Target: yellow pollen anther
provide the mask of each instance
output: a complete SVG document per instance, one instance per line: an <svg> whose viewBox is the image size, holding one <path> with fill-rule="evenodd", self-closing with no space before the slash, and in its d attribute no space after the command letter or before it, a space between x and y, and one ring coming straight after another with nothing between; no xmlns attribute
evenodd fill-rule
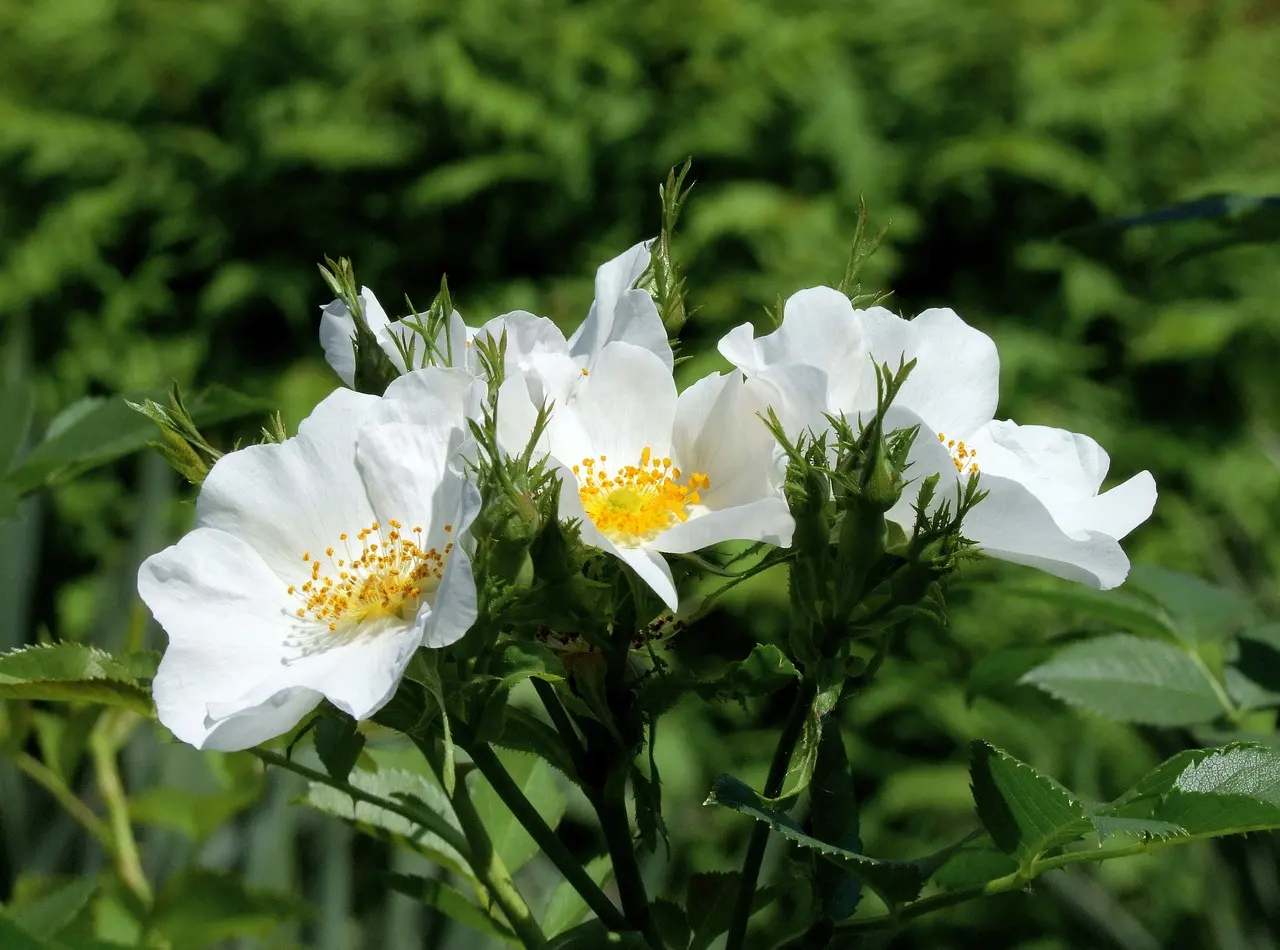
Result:
<svg viewBox="0 0 1280 950"><path fill-rule="evenodd" d="M943 432L937 433L939 441L948 449L958 472L962 474L971 474L979 472L979 467L975 460L978 450L967 447L963 441L948 439Z"/></svg>
<svg viewBox="0 0 1280 950"><path fill-rule="evenodd" d="M302 560L310 566L311 579L299 586L290 585L286 592L302 605L295 610L296 616L324 623L331 633L342 627L375 618L394 616L406 619L417 609L419 598L439 585L446 557L453 545L447 545L443 553L421 546L421 527L413 528L417 541L401 536L399 521L388 521L391 530L384 539L377 522L357 532L363 548L358 552L349 552L351 558L333 562L334 547L326 547L326 555L335 568L349 568L321 577L321 562L305 551ZM349 536L344 532L339 538L345 542Z"/></svg>
<svg viewBox="0 0 1280 950"><path fill-rule="evenodd" d="M685 485L680 483L680 470L672 467L670 459L664 458L661 465L653 457L649 446L642 450L638 465L625 465L613 473L604 465L596 466L596 462L607 462L606 456L582 459L581 468L574 466L574 473L579 475L579 494L587 514L601 532L616 542L628 545L639 544L688 519L690 505L701 504L700 491L710 488L710 478L702 473L691 473Z"/></svg>

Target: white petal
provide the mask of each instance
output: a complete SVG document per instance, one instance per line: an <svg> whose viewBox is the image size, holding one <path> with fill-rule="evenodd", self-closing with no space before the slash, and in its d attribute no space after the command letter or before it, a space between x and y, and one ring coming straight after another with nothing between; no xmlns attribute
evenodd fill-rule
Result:
<svg viewBox="0 0 1280 950"><path fill-rule="evenodd" d="M986 334L965 324L953 311L944 309L927 310L911 321L904 320L881 307L859 312L869 351L875 362L896 369L900 360L918 361L894 404L913 411L935 432L945 432L949 438L966 439L993 417L998 399L999 358L994 343ZM863 411L873 410L875 396L874 369L864 367L861 388Z"/></svg>
<svg viewBox="0 0 1280 950"><path fill-rule="evenodd" d="M650 545L655 550L671 553L686 553L700 550L727 540L761 541L781 547L790 547L794 530L794 522L784 498L774 496L761 498L738 506L701 512L661 534Z"/></svg>
<svg viewBox="0 0 1280 950"><path fill-rule="evenodd" d="M754 380L744 383L739 371L724 375L715 372L696 382L678 397L673 436L673 455L686 477L695 472L709 475L711 487L701 492L701 504L711 509L729 508L750 503L769 496L778 495L783 473L775 462L775 439L761 418L770 390Z"/></svg>
<svg viewBox="0 0 1280 950"><path fill-rule="evenodd" d="M420 611L416 622L422 644L430 648L438 648L450 645L463 637L474 623L478 612L478 599L466 535L479 511L481 499L478 489L470 483L464 481L457 502L449 516L455 526L453 534L458 540L448 558L442 578L429 609Z"/></svg>
<svg viewBox="0 0 1280 950"><path fill-rule="evenodd" d="M1085 435L1045 426L1021 426L1009 421L991 422L972 437L971 447L978 449L978 462L983 472L1010 478L1024 485L1047 507L1061 527L1068 532L1098 531L1121 539L1150 516L1156 497L1155 483L1149 473L1145 473L1101 495L1096 495L1109 467L1108 455L1096 441Z"/></svg>
<svg viewBox="0 0 1280 950"><path fill-rule="evenodd" d="M1099 532L1086 530L1069 533L1063 530L1046 507L1025 487L1009 479L983 474L979 486L990 493L964 520L963 533L978 544L985 554L1039 569L1063 578L1084 583L1096 588L1108 589L1122 584L1129 570L1129 562L1117 539Z"/></svg>
<svg viewBox="0 0 1280 950"><path fill-rule="evenodd" d="M139 594L170 639L152 688L159 718L180 740L205 748L212 724L207 717L208 704L233 702L255 683L282 670L291 652L286 645L302 626L290 615L294 605L281 581L245 541L222 531L199 527L174 545L145 560L138 573ZM288 730L298 720L282 721L278 715L262 718L253 744ZM321 697L316 693L307 708L315 705Z"/></svg>
<svg viewBox="0 0 1280 950"><path fill-rule="evenodd" d="M430 423L439 419L459 420L478 417L487 390L485 385L464 369L434 366L407 373L393 381L384 393L383 404L378 406L374 417L382 421L401 421Z"/></svg>
<svg viewBox="0 0 1280 950"><path fill-rule="evenodd" d="M279 577L289 582L308 572L301 556L336 543L341 532L356 532L376 519L355 464L356 433L378 407L380 398L339 389L324 399L300 426L298 435L280 444L252 445L225 455L213 466L202 487L197 503L197 525L223 530L248 542Z"/></svg>
<svg viewBox="0 0 1280 950"><path fill-rule="evenodd" d="M674 363L666 332L651 296L647 291L633 289L635 283L647 268L650 258L649 247L651 240L636 245L598 269L595 284L595 300L586 319L569 339L570 354L590 364L608 342L619 341L631 343L654 353L670 368Z"/></svg>
<svg viewBox="0 0 1280 950"><path fill-rule="evenodd" d="M497 342L506 333L505 367L508 375L530 369L530 358L536 354L550 353L565 356L569 355L569 346L560 328L549 318L537 316L527 311L514 311L489 320L474 334L477 340L488 337Z"/></svg>
<svg viewBox="0 0 1280 950"><path fill-rule="evenodd" d="M810 367L825 374L828 389L822 411L834 413L851 413L859 406L859 390L865 365L870 366L860 326L851 303L845 295L829 287L816 287L800 291L790 297L785 304L782 325L775 331L757 339L751 339L749 325L736 328L719 341L720 352L749 376L767 377L770 372L789 367ZM813 416L811 411L791 415Z"/></svg>
<svg viewBox="0 0 1280 950"><path fill-rule="evenodd" d="M631 344L616 342L604 347L589 376L583 378L570 398L554 407L547 432L551 454L570 465L579 463L583 458L606 455L610 467L638 464L642 450L647 447L658 457L670 454L672 430L677 400L676 386L670 369L654 354Z"/></svg>

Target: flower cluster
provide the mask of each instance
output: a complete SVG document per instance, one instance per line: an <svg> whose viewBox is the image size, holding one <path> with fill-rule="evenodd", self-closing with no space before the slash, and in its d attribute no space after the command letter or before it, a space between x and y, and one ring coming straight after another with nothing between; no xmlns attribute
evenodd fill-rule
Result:
<svg viewBox="0 0 1280 950"><path fill-rule="evenodd" d="M579 329L567 338L551 320L518 310L472 329L448 304L429 329L416 317L392 322L367 287L323 308L320 336L326 357L347 387L357 383L361 341L372 341L396 376L379 396L339 389L319 404L294 438L235 450L216 462L200 490L194 529L177 544L146 560L139 573L139 592L171 639L153 687L160 719L181 739L203 748L242 749L288 731L323 699L361 720L388 702L417 649L446 647L462 638L478 617L472 527L481 513L476 432L489 423L498 452L539 460L560 479L558 519L576 522L582 543L622 562L673 611L680 597L667 555L693 554L730 539L789 547L796 525L786 495L787 454L764 418L773 414L787 438L819 437L837 424L866 425L879 411L877 366L916 363L881 422L884 430L919 428L904 471L913 483L937 474L960 484L976 474L987 497L964 517L965 534L982 552L1103 588L1122 583L1129 565L1118 541L1149 516L1156 495L1148 472L1099 495L1109 458L1092 438L1059 430L995 420L999 365L992 341L948 310L930 310L909 321L881 308L856 311L847 296L828 287L803 290L787 300L779 328L762 338L745 324L720 340L720 353L734 366L677 391L671 346L652 295L636 286L649 264L649 243L641 243L598 269L594 304ZM886 515L909 532L921 515L917 493L908 490ZM936 507L956 492L933 490L925 504Z"/></svg>

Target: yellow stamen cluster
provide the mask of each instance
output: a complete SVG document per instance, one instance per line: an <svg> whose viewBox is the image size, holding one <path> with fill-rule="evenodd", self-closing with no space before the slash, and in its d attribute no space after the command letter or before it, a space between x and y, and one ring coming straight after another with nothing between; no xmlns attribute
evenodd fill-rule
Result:
<svg viewBox="0 0 1280 950"><path fill-rule="evenodd" d="M959 473L977 473L979 469L976 459L977 450L968 448L963 441L948 440L944 433L938 432L939 441L945 445L951 454L954 463Z"/></svg>
<svg viewBox="0 0 1280 950"><path fill-rule="evenodd" d="M360 550L355 551L346 532L338 536L344 556L335 558L335 547L325 548L324 561L308 552L303 552L302 561L309 565L310 579L299 585L290 585L286 591L301 603L295 616L324 623L332 633L341 625L392 615L406 617L416 610L420 598L437 587L453 542L447 543L442 551L424 547L421 527L413 527L407 534L399 521L390 520L385 536L380 523L375 522L354 535ZM452 525L445 525L445 532L452 532Z"/></svg>
<svg viewBox="0 0 1280 950"><path fill-rule="evenodd" d="M638 465L625 465L612 474L607 467L607 456L601 455L596 459L586 458L572 469L579 481L579 493L587 515L601 532L616 542L631 546L651 539L663 531L688 519L688 506L701 503L700 492L710 488L709 476L694 472L681 484L682 474L669 458L653 458L650 447L645 447Z"/></svg>

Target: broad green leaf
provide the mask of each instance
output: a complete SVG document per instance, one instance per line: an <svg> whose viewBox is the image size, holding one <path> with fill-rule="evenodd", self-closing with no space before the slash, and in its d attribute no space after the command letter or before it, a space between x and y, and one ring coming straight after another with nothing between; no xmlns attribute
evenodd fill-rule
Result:
<svg viewBox="0 0 1280 950"><path fill-rule="evenodd" d="M514 706L509 708L505 717L501 734L494 739L494 744L513 751L528 753L539 757L580 786L582 781L556 730L524 709Z"/></svg>
<svg viewBox="0 0 1280 950"><path fill-rule="evenodd" d="M1095 620L1125 631L1168 639L1179 637L1179 632L1175 620L1161 607L1148 599L1117 589L1102 591L1074 584L1046 587L1019 585L1009 585L1003 588L1006 593L1077 611Z"/></svg>
<svg viewBox="0 0 1280 950"><path fill-rule="evenodd" d="M37 444L4 480L21 494L47 484L53 483L142 449L156 436L155 424L128 406L124 398L88 397L70 407L54 420L44 441ZM243 395L221 386L213 386L188 401L188 407L197 423L204 426L270 410L269 403ZM164 393L131 394L129 400L136 402L151 398L163 401Z"/></svg>
<svg viewBox="0 0 1280 950"><path fill-rule="evenodd" d="M1226 669L1224 678L1228 692L1236 703L1243 709L1257 709L1280 705L1280 624L1273 623L1247 629L1241 632L1236 643L1238 656L1234 664Z"/></svg>
<svg viewBox="0 0 1280 950"><path fill-rule="evenodd" d="M36 899L8 908L14 922L31 935L42 938L53 938L83 910L98 890L100 882L96 876L74 878L59 882L53 887L46 889Z"/></svg>
<svg viewBox="0 0 1280 950"><path fill-rule="evenodd" d="M403 874L386 874L383 878L388 887L437 910L461 924L481 933L515 945L519 943L511 931L494 920L460 892L441 880Z"/></svg>
<svg viewBox="0 0 1280 950"><path fill-rule="evenodd" d="M1101 815L1094 815L1092 820L1100 842L1113 838L1166 839L1186 836L1188 832L1180 826L1170 822L1151 819Z"/></svg>
<svg viewBox="0 0 1280 950"><path fill-rule="evenodd" d="M134 822L174 830L196 843L202 842L233 816L253 805L260 796L256 786L223 792L193 792L170 786L153 786L135 794L129 800L129 813Z"/></svg>
<svg viewBox="0 0 1280 950"><path fill-rule="evenodd" d="M61 950L61 948L36 938L0 911L0 946L7 950Z"/></svg>
<svg viewBox="0 0 1280 950"><path fill-rule="evenodd" d="M531 836L526 832L483 775L477 775L473 793L473 801L496 851L509 871L513 873L529 861L539 850ZM497 755L520 790L551 828L555 828L563 816L566 804L550 768L544 761L534 756L501 750Z"/></svg>
<svg viewBox="0 0 1280 950"><path fill-rule="evenodd" d="M776 832L803 847L810 848L845 867L889 902L899 902L914 899L931 873L949 857L951 848L936 855L914 861L893 861L874 858L821 841L803 831L789 814L764 799L748 786L732 776L721 774L716 777L707 804L719 804L766 823Z"/></svg>
<svg viewBox="0 0 1280 950"><path fill-rule="evenodd" d="M443 753L441 779L446 794L453 796L457 781L455 745L439 671L441 655L439 650L417 650L409 666L407 676L420 683L427 697L433 702L441 717Z"/></svg>
<svg viewBox="0 0 1280 950"><path fill-rule="evenodd" d="M1175 631L1181 639L1191 643L1208 641L1228 634L1246 621L1253 611L1251 600L1241 593L1208 582L1198 577L1147 564L1136 564L1132 567L1125 589L1140 592L1162 607L1171 620Z"/></svg>
<svg viewBox="0 0 1280 950"><path fill-rule="evenodd" d="M248 890L240 880L232 875L203 869L193 869L171 878L159 896L149 919L149 926L168 940L171 946L197 950L225 941L246 937L268 937L283 923L292 918L304 918L311 915L310 907L289 893Z"/></svg>
<svg viewBox="0 0 1280 950"><path fill-rule="evenodd" d="M655 925L664 947L674 950L688 950L692 933L683 908L673 901L658 897L650 903L650 911ZM731 905L733 895L729 895L729 900Z"/></svg>
<svg viewBox="0 0 1280 950"><path fill-rule="evenodd" d="M1199 760L1188 765L1178 776L1168 793L1155 809L1155 818L1181 826L1194 836L1214 836L1280 828L1280 752L1267 745L1242 743L1214 750Z"/></svg>
<svg viewBox="0 0 1280 950"><path fill-rule="evenodd" d="M304 802L318 810L355 824L357 828L375 836L389 836L468 880L474 880L464 856L437 835L425 830L417 823L377 805L356 801L340 790L314 782L309 785ZM462 832L451 804L439 784L419 773L380 765L376 772L352 771L349 781L352 786L384 799L411 801L442 816L446 822Z"/></svg>
<svg viewBox="0 0 1280 950"><path fill-rule="evenodd" d="M95 648L76 643L64 643L26 647L0 655L0 698L9 698L54 701L84 701L127 708L148 716L154 713L149 691L135 682L133 664Z"/></svg>
<svg viewBox="0 0 1280 950"><path fill-rule="evenodd" d="M1220 717L1225 709L1207 673L1189 654L1171 644L1118 633L1072 644L1023 676L1021 681L1035 685L1056 698L1116 721L1169 726L1208 723Z"/></svg>
<svg viewBox="0 0 1280 950"><path fill-rule="evenodd" d="M316 751L330 777L340 782L346 782L365 744L365 737L358 729L356 721L346 714L333 710L318 719L314 732L314 742Z"/></svg>
<svg viewBox="0 0 1280 950"><path fill-rule="evenodd" d="M1050 850L1079 839L1093 830L1093 824L1083 806L1055 781L1036 772L1033 768L983 741L974 741L971 746L971 783L978 815L992 839L1001 850L1015 858L1023 868L1028 868L1036 858Z"/></svg>
<svg viewBox="0 0 1280 950"><path fill-rule="evenodd" d="M0 476L9 470L21 449L29 427L34 403L32 385L28 382L12 384L0 389L0 439Z"/></svg>
<svg viewBox="0 0 1280 950"><path fill-rule="evenodd" d="M546 936L553 937L581 923L589 914L589 908L578 893L568 881L561 881L552 893L542 915L541 924ZM589 877L602 887L612 877L613 867L608 855L600 855L585 863L584 869Z"/></svg>

